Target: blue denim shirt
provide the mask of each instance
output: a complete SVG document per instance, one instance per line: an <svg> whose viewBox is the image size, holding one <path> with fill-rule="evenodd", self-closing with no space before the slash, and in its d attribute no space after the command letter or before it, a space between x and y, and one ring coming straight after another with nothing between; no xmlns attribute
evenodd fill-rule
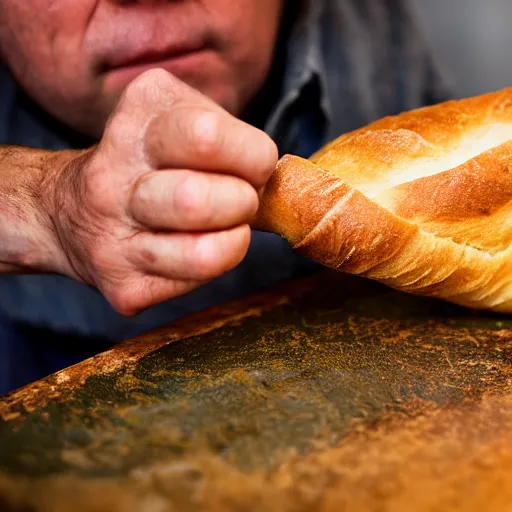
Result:
<svg viewBox="0 0 512 512"><path fill-rule="evenodd" d="M284 67L279 97L268 106L269 113L262 127L277 143L281 153L292 153L307 157L324 143L342 133L359 127L380 117L446 99L448 95L443 80L408 11L404 0L311 0L303 2L284 43L284 61L275 64ZM284 240L274 235L254 232L247 256L237 268L195 291L151 308L134 318L125 318L117 314L96 290L65 277L50 275L0 276L0 393L72 364L117 342L190 313L314 270L318 265L295 254ZM7 70L0 65L0 144L15 144L56 150L84 145L86 141L70 137L69 132L37 107L18 87Z"/></svg>

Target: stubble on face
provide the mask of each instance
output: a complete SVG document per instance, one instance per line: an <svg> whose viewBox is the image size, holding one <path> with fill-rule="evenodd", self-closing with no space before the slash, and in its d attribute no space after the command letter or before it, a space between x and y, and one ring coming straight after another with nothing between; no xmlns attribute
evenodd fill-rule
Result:
<svg viewBox="0 0 512 512"><path fill-rule="evenodd" d="M179 2L137 2L125 3L100 0L23 0L0 0L0 51L17 80L33 99L56 118L82 133L99 137L108 118L127 84L147 68L162 67L215 101L235 115L240 114L264 83L271 64L285 0L186 0Z"/></svg>

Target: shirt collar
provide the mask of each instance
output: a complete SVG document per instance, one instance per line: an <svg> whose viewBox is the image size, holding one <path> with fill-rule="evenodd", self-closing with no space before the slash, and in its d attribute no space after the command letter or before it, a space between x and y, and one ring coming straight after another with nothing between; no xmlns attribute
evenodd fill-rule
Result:
<svg viewBox="0 0 512 512"><path fill-rule="evenodd" d="M280 97L272 109L264 127L265 131L275 138L283 128L281 121L285 118L287 113L298 99L303 89L316 78L319 82L320 90L318 97L312 99L308 106L311 110L320 108L329 125L331 117L331 102L328 94L329 88L327 84L328 77L322 47L322 18L327 0L302 0L301 5L286 45L286 69L284 74ZM36 147L43 147L50 146L56 149L66 146L68 141L49 144L48 137L44 136L44 140L38 141L30 139L30 144ZM24 100L20 103L18 95L15 96L11 110L21 106L24 113L25 105L32 102L23 96ZM48 130L36 125L33 130L35 134L47 134ZM26 144L28 136L27 132L29 123L25 121L22 135ZM26 114L33 125L32 119L39 121L40 115ZM0 62L0 72L3 67ZM54 137L56 132L51 131ZM300 1L298 0L284 0L288 1Z"/></svg>
<svg viewBox="0 0 512 512"><path fill-rule="evenodd" d="M329 122L331 111L331 103L327 93L327 76L322 53L321 20L324 9L325 0L303 0L301 7L288 41L286 53L286 70L280 99L271 113L264 130L272 136L276 136L280 123L286 112L298 98L303 88L317 77L320 85L320 93L319 98L311 99L317 103L310 108L320 108Z"/></svg>

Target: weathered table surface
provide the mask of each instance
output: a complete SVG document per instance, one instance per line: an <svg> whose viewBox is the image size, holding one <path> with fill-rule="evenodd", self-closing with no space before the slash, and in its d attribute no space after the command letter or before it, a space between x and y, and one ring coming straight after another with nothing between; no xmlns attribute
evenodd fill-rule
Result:
<svg viewBox="0 0 512 512"><path fill-rule="evenodd" d="M512 318L485 313L477 313L433 300L411 297L358 278L329 272L193 316L122 345L0 399L0 510L30 511L211 511L328 511L357 510L386 511L501 511L512 510Z"/></svg>

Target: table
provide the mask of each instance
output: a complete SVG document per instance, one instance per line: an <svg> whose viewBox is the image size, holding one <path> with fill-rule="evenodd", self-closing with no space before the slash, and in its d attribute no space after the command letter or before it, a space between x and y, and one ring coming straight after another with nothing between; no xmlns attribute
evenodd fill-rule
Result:
<svg viewBox="0 0 512 512"><path fill-rule="evenodd" d="M196 511L428 511L512 511L512 318L486 312L475 312L438 301L406 295L361 278L329 271L202 312L122 344L109 351L0 398L0 511L136 512Z"/></svg>

